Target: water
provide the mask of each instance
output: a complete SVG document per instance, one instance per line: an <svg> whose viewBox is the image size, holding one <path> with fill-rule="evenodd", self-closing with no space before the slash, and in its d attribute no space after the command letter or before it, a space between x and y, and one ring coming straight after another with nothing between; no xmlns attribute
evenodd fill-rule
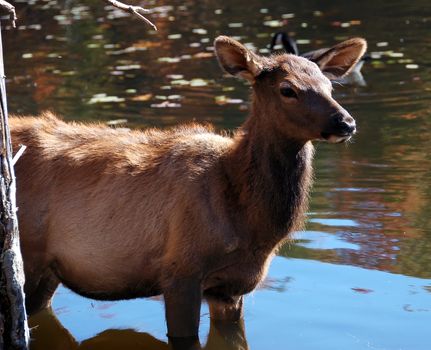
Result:
<svg viewBox="0 0 431 350"><path fill-rule="evenodd" d="M19 30L4 33L9 110L16 114L34 114L49 108L69 119L110 121L124 119L119 125L136 128L152 126L166 127L187 121L211 122L219 129L235 129L247 116L249 88L243 82L223 77L211 50L212 41L217 34L233 35L261 50L267 47L272 32L282 29L289 31L298 39L300 52L330 45L347 37L360 36L367 38L373 61L362 68L368 85L336 87L335 96L357 119L359 131L353 143L346 146L318 144L315 163L316 177L306 231L296 234L297 241L283 247L271 267L268 279L261 288L246 298L245 324L225 329L210 323L206 305L202 311L200 337L205 349L391 349L424 350L430 348L429 327L431 316L431 224L429 212L431 205L431 39L430 35L431 7L428 1L278 1L149 1L144 4L156 10L150 17L158 24L159 32L152 32L144 24L105 7L101 0L17 2ZM99 302L82 298L63 288L58 291L53 303L54 314L44 313L32 318L33 334L32 349L167 349L162 302L158 298L123 302Z"/></svg>

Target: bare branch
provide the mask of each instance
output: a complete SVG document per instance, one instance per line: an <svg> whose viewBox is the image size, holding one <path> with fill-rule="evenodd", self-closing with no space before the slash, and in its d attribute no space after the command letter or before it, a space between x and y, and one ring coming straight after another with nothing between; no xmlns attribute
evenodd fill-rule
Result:
<svg viewBox="0 0 431 350"><path fill-rule="evenodd" d="M107 3L113 6L122 10L130 13L137 16L139 18L144 21L148 24L153 27L154 30L157 30L157 27L150 20L146 18L143 14L150 12L148 9L143 8L139 6L135 6L123 3L116 0L103 0Z"/></svg>
<svg viewBox="0 0 431 350"><path fill-rule="evenodd" d="M23 145L19 145L21 146L20 148L14 156L12 160L12 165L15 166L16 162L17 162L24 152L26 150L27 146Z"/></svg>
<svg viewBox="0 0 431 350"><path fill-rule="evenodd" d="M15 7L6 1L4 0L0 0L0 8L2 8L9 12L10 18L12 25L13 28L17 27L16 26L16 22L17 18L15 10Z"/></svg>

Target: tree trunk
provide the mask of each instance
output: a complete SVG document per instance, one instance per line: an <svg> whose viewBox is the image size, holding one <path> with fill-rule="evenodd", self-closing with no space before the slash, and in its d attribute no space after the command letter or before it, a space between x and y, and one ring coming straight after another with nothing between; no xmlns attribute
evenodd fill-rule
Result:
<svg viewBox="0 0 431 350"><path fill-rule="evenodd" d="M6 97L1 31L0 27L0 197L0 293L0 350L28 350L29 334L23 293L24 280L23 263L20 248L15 195L16 187L12 155L12 149L8 121Z"/></svg>

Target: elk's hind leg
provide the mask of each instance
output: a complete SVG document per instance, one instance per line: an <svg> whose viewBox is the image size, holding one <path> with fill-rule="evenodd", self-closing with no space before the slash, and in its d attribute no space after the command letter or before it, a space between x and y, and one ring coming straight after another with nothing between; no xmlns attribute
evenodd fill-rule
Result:
<svg viewBox="0 0 431 350"><path fill-rule="evenodd" d="M25 287L26 299L26 309L28 314L31 315L37 313L37 312L50 306L52 298L60 282L59 280L51 270L48 270L36 283L33 281L29 285Z"/></svg>
<svg viewBox="0 0 431 350"><path fill-rule="evenodd" d="M212 320L229 321L236 321L240 320L243 316L243 296L229 296L231 297L213 298L209 299L208 301L210 313L210 317Z"/></svg>

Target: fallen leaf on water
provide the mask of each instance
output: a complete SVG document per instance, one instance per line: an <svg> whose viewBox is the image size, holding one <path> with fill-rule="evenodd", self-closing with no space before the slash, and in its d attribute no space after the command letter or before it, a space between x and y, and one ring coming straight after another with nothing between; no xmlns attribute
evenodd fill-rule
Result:
<svg viewBox="0 0 431 350"><path fill-rule="evenodd" d="M282 16L280 16L284 19L288 19L296 17L295 16L295 14L293 13L289 13L285 14L282 14Z"/></svg>
<svg viewBox="0 0 431 350"><path fill-rule="evenodd" d="M177 63L181 61L182 60L178 57L162 57L158 58L159 63L160 62L173 63Z"/></svg>
<svg viewBox="0 0 431 350"><path fill-rule="evenodd" d="M364 288L350 288L354 291L361 294L368 294L372 292L373 292L373 290Z"/></svg>
<svg viewBox="0 0 431 350"><path fill-rule="evenodd" d="M400 118L408 120L417 119L417 115L416 115L413 113L409 113L401 115L400 114Z"/></svg>
<svg viewBox="0 0 431 350"><path fill-rule="evenodd" d="M88 104L105 103L110 103L115 102L113 103L123 102L126 100L117 96L108 96L104 93L100 93L102 94L97 94L92 97L88 102Z"/></svg>
<svg viewBox="0 0 431 350"><path fill-rule="evenodd" d="M207 52L199 52L192 56L195 58L211 58L215 55L213 53Z"/></svg>
<svg viewBox="0 0 431 350"><path fill-rule="evenodd" d="M207 86L208 84L208 82L202 79L198 78L194 79L193 78L190 82L190 86L193 87L200 87Z"/></svg>
<svg viewBox="0 0 431 350"><path fill-rule="evenodd" d="M266 26L274 28L278 27L282 27L283 26L283 22L278 20L268 20L270 21L265 21L263 24Z"/></svg>
<svg viewBox="0 0 431 350"><path fill-rule="evenodd" d="M375 44L377 45L375 46L380 47L386 47L390 44L387 42L379 42Z"/></svg>
<svg viewBox="0 0 431 350"><path fill-rule="evenodd" d="M166 76L169 79L176 80L183 79L183 75L179 74L170 74Z"/></svg>
<svg viewBox="0 0 431 350"><path fill-rule="evenodd" d="M180 34L170 34L172 35L168 35L168 39L174 40L179 39L183 36Z"/></svg>
<svg viewBox="0 0 431 350"><path fill-rule="evenodd" d="M114 126L127 123L128 120L126 119L118 119L114 120L111 120L106 122L107 125Z"/></svg>
<svg viewBox="0 0 431 350"><path fill-rule="evenodd" d="M407 64L405 67L408 69L418 69L419 67L419 65L415 64Z"/></svg>
<svg viewBox="0 0 431 350"><path fill-rule="evenodd" d="M173 85L178 85L182 86L189 85L190 83L190 82L184 79L174 79L176 80L172 80L171 83Z"/></svg>
<svg viewBox="0 0 431 350"><path fill-rule="evenodd" d="M207 34L207 30L206 30L202 28L195 28L197 29L193 29L192 32L200 35L205 35Z"/></svg>
<svg viewBox="0 0 431 350"><path fill-rule="evenodd" d="M151 104L151 108L177 108L181 107L181 104L171 102L167 101L165 101L158 104Z"/></svg>
<svg viewBox="0 0 431 350"><path fill-rule="evenodd" d="M130 64L128 65L121 65L114 67L118 70L129 70L140 69L141 67L141 65L137 64Z"/></svg>
<svg viewBox="0 0 431 350"><path fill-rule="evenodd" d="M145 49L154 47L158 47L161 46L161 42L155 41L140 40L134 43L133 43L132 47L133 47L137 49L141 49L145 48Z"/></svg>
<svg viewBox="0 0 431 350"><path fill-rule="evenodd" d="M243 100L241 99L232 99L227 97L223 95L219 96L216 96L215 99L215 103L218 105L235 104L239 104L243 103Z"/></svg>
<svg viewBox="0 0 431 350"><path fill-rule="evenodd" d="M132 97L131 100L136 101L147 101L151 99L153 95L154 94L149 93L147 94L145 94Z"/></svg>

